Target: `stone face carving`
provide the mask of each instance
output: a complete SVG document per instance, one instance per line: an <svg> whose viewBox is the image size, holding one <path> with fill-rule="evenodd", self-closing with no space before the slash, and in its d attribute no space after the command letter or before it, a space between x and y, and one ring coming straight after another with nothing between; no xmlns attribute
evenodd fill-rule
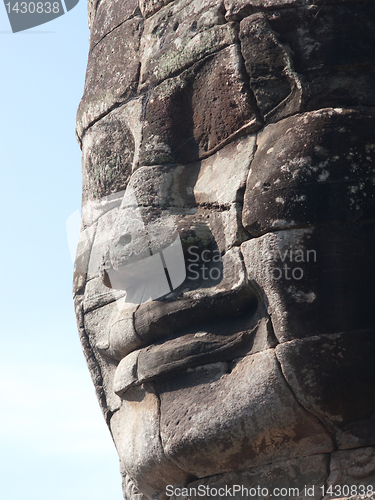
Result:
<svg viewBox="0 0 375 500"><path fill-rule="evenodd" d="M102 409L119 454L124 496L128 500L200 498L193 488L254 488L253 498L275 498L274 488L293 488L281 498L338 498L329 485L352 486L358 489L340 490L344 498L356 493L370 499L374 479L375 413L375 307L375 131L375 3L316 0L105 0L89 2L90 48L85 88L77 117L77 136L83 151L82 224L74 277L74 296L79 334ZM220 494L205 493L205 498L223 498ZM241 489L229 497L244 498Z"/></svg>

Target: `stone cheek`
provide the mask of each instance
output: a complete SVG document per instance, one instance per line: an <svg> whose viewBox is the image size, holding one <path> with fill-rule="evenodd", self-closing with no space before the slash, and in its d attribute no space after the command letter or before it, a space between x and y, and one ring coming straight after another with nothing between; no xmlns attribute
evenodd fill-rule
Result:
<svg viewBox="0 0 375 500"><path fill-rule="evenodd" d="M333 450L333 442L320 423L298 404L283 378L272 350L267 350L230 363L218 363L189 370L155 382L161 401L161 437L166 456L181 468L198 477L203 477L223 472L244 470L274 461L279 461L309 454L327 453Z"/></svg>

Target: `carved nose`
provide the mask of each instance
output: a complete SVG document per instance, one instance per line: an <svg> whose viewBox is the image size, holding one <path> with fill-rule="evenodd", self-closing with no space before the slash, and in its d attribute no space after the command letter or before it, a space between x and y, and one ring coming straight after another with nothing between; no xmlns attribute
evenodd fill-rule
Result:
<svg viewBox="0 0 375 500"><path fill-rule="evenodd" d="M160 219L155 219L148 223L146 217L142 217L142 209L137 205L134 193L127 191L123 198L109 243L101 273L103 282L108 288L127 290L126 301L134 303L142 303L150 299L154 300L168 294L180 285L186 278L185 262L180 237L175 227L168 225Z"/></svg>

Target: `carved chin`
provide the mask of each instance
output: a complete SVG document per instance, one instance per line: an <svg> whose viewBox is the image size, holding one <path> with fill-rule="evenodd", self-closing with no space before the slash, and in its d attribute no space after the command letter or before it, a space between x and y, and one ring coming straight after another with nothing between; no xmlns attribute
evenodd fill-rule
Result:
<svg viewBox="0 0 375 500"><path fill-rule="evenodd" d="M327 453L333 451L334 446L329 434L314 416L302 408L289 388L280 369L274 348L229 362L219 362L156 378L155 383L129 390L120 410L112 417L111 428L123 468L143 492L152 495L161 493L167 484L180 484L193 476L201 478L224 472L246 470L275 461L281 461L310 454Z"/></svg>

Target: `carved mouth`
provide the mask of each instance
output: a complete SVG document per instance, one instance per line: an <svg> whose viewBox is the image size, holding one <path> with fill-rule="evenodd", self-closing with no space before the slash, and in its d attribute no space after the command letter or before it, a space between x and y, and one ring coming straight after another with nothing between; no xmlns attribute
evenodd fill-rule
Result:
<svg viewBox="0 0 375 500"><path fill-rule="evenodd" d="M247 302L247 309L236 302L236 315L233 315L233 308L227 307L226 312L226 318L223 318L223 312L216 314L215 320L207 321L199 326L194 319L194 310L189 309L190 318L193 324L180 330L178 335L167 336L164 329L164 339L130 353L121 360L116 370L114 381L114 390L117 395L121 396L130 388L171 372L185 370L192 367L220 361L229 361L276 345L271 325L264 307L260 305L253 294L252 300ZM156 322L149 324L147 331L149 338L154 338L162 333L155 326ZM167 319L173 323L170 317L164 315L160 312L160 324L168 325ZM218 313L219 306L216 302L215 307Z"/></svg>

